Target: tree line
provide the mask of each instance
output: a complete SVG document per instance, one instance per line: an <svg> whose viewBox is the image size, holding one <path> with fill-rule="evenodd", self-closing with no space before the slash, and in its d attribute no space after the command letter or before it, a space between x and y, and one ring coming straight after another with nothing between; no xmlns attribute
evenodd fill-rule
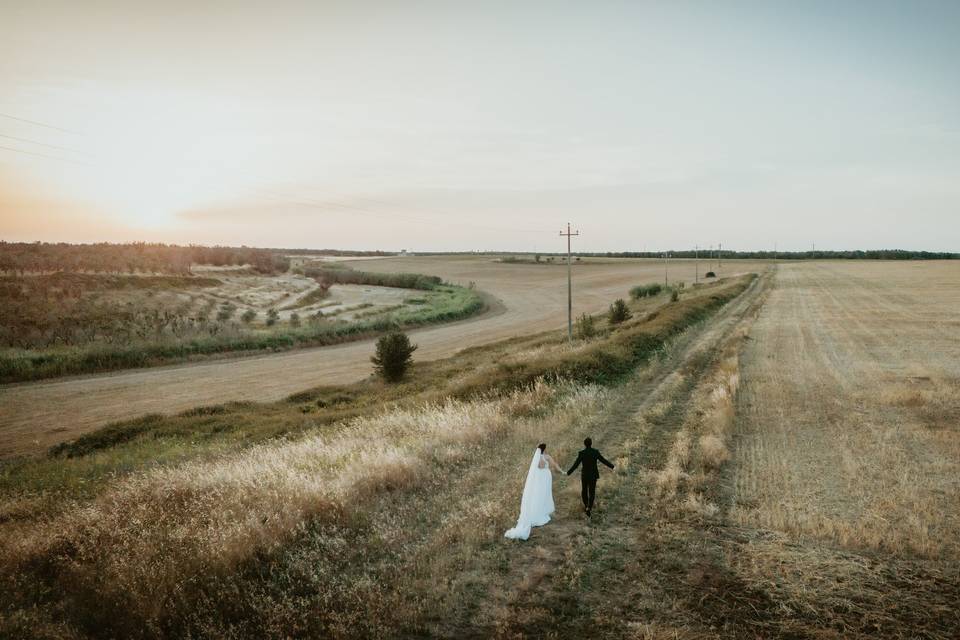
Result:
<svg viewBox="0 0 960 640"><path fill-rule="evenodd" d="M247 247L203 246L194 245L184 246L139 242L118 244L110 243L80 244L56 243L13 243L0 241L0 273L24 275L29 274L59 272L92 273L158 273L178 275L191 274L191 264L206 264L220 266L250 265L257 273L276 273L288 271L289 259L274 250Z"/></svg>
<svg viewBox="0 0 960 640"><path fill-rule="evenodd" d="M705 259L711 257L723 259L772 259L795 260L827 259L850 260L943 260L960 258L960 253L905 250L899 249L851 250L771 251L745 251L700 249L699 251L691 250L670 250L663 252L615 252L577 253L573 255L588 257L647 258L663 258L664 254L672 258L698 258Z"/></svg>

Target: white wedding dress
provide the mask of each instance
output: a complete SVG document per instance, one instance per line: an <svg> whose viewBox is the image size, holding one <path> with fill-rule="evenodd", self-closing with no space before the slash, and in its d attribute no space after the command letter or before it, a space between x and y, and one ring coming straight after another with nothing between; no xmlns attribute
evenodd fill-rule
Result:
<svg viewBox="0 0 960 640"><path fill-rule="evenodd" d="M521 500L520 513L516 526L505 532L505 537L513 539L528 540L532 527L544 525L550 521L550 517L554 510L554 503L552 493L552 475L546 460L542 459L542 453L538 447L534 454L528 473ZM540 468L542 460L544 468Z"/></svg>

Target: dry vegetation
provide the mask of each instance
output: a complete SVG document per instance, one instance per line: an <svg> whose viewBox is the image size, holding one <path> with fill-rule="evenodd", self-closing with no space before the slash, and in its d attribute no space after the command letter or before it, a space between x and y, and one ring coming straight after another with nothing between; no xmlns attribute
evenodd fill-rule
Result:
<svg viewBox="0 0 960 640"><path fill-rule="evenodd" d="M781 265L775 274L683 290L677 303L657 295L632 302L633 318L615 328L598 318L596 336L567 345L564 332L547 332L466 350L451 359L417 363L409 380L392 388L376 381L313 389L270 405L230 404L117 424L58 447L45 456L7 464L0 478L0 633L41 637L381 637L861 638L954 638L960 632L957 539L956 322L948 312L959 302L956 281L933 265L806 264ZM591 521L580 512L578 479L555 479L556 519L522 544L501 538L513 521L530 449L542 439L561 464L569 461L586 434L618 467L600 478L598 507ZM927 278L931 291L916 290L917 277Z"/></svg>
<svg viewBox="0 0 960 640"><path fill-rule="evenodd" d="M468 352L456 359L423 367L407 387L392 391L371 382L358 387L303 393L273 408L217 407L172 419L155 418L117 426L57 449L52 460L25 460L5 470L2 566L8 629L45 629L54 637L67 628L90 635L179 634L189 632L218 637L233 623L246 634L294 634L304 628L318 634L350 635L360 629L375 633L398 627L424 628L427 613L409 595L443 596L423 579L460 556L435 553L462 537L487 546L515 506L492 495L490 490L512 491L516 480L499 467L522 468L537 438L569 442L602 407L608 393L595 383L614 383L661 348L671 336L701 319L746 283L710 287L622 327L600 339L569 348L560 334L545 334ZM523 346L539 357L485 369L475 366ZM425 562L433 564L399 575L403 562ZM393 393L393 406L371 414L363 408L379 405ZM258 411L265 424L235 424ZM342 423L328 421L353 409L361 414ZM553 452L564 456L573 450L561 444ZM289 439L268 440L285 429ZM193 443L193 460L181 445ZM256 567L271 567L265 576Z"/></svg>
<svg viewBox="0 0 960 640"><path fill-rule="evenodd" d="M740 575L752 584L765 583L773 572L781 576L772 592L787 612L811 611L818 624L849 634L853 631L907 637L955 637L960 627L955 607L960 595L960 373L960 351L955 310L960 307L960 287L952 263L814 264L783 265L777 285L744 353L743 386L738 404L737 445L731 472L734 494L729 517L751 541L736 561Z"/></svg>
<svg viewBox="0 0 960 640"><path fill-rule="evenodd" d="M737 454L737 506L732 516L738 522L782 531L798 538L815 537L849 548L960 559L960 366L960 345L955 314L960 305L960 283L948 279L954 267L919 265L863 265L813 264L782 267L778 286L746 352L746 383L741 409L741 446Z"/></svg>

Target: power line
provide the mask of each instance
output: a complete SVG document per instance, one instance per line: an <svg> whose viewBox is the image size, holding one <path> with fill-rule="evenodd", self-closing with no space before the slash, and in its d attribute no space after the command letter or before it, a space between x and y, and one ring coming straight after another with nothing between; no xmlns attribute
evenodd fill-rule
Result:
<svg viewBox="0 0 960 640"><path fill-rule="evenodd" d="M37 141L4 134L0 134L0 137L26 143L33 144L49 148L66 151L83 155L85 153L79 150L78 150L40 142Z"/></svg>
<svg viewBox="0 0 960 640"><path fill-rule="evenodd" d="M63 162L85 166L91 166L87 163L79 162L75 160L28 151L4 146L0 146L0 149L23 154L49 159L57 160Z"/></svg>
<svg viewBox="0 0 960 640"><path fill-rule="evenodd" d="M59 127L32 120L22 118L3 113L0 113L0 116L14 120L30 124L55 130L75 135L82 135L80 133Z"/></svg>

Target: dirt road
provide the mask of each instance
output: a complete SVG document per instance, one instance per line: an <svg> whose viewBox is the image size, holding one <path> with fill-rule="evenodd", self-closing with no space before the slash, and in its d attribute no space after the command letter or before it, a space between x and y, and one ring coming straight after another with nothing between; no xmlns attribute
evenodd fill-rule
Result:
<svg viewBox="0 0 960 640"><path fill-rule="evenodd" d="M371 340L341 345L240 358L211 361L0 387L0 458L33 453L104 424L149 413L175 413L192 407L235 400L272 401L312 386L353 382L370 374ZM566 270L564 265L508 264L496 262L486 255L394 258L356 263L357 268L372 271L425 273L464 285L471 283L500 301L504 311L453 324L423 328L410 333L419 347L417 358L424 361L449 356L464 348L527 333L565 326ZM665 265L661 260L595 260L574 266L574 314L602 312L615 297L625 297L631 285L663 281ZM670 281L681 280L693 283L695 267L693 261L671 260L667 268ZM728 276L767 268L763 262L727 261L718 275ZM704 259L699 266L701 277L708 267Z"/></svg>

